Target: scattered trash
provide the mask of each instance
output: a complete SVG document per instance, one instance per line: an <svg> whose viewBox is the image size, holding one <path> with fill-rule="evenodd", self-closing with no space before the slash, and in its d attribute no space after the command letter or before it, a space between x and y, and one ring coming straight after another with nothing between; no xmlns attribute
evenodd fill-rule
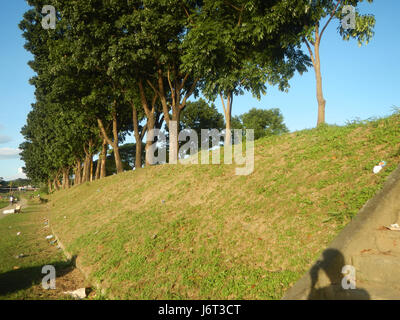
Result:
<svg viewBox="0 0 400 320"><path fill-rule="evenodd" d="M19 259L25 257L25 255L24 254L20 254L14 257L17 259Z"/></svg>
<svg viewBox="0 0 400 320"><path fill-rule="evenodd" d="M81 288L74 291L68 291L64 292L64 294L68 294L75 298L79 299L83 299L86 298L86 288Z"/></svg>
<svg viewBox="0 0 400 320"><path fill-rule="evenodd" d="M50 235L45 238L49 240L51 239L55 236L52 235Z"/></svg>
<svg viewBox="0 0 400 320"><path fill-rule="evenodd" d="M18 232L17 235L18 236L22 233L20 232Z"/></svg>
<svg viewBox="0 0 400 320"><path fill-rule="evenodd" d="M64 220L65 219L68 217L64 216Z"/></svg>
<svg viewBox="0 0 400 320"><path fill-rule="evenodd" d="M154 234L152 237L153 240L157 238L157 234Z"/></svg>
<svg viewBox="0 0 400 320"><path fill-rule="evenodd" d="M161 200L161 203L164 204L167 202L165 200Z"/></svg>
<svg viewBox="0 0 400 320"><path fill-rule="evenodd" d="M388 227L385 227L388 229L392 231L400 231L400 226L396 223L397 224L392 224Z"/></svg>
<svg viewBox="0 0 400 320"><path fill-rule="evenodd" d="M14 265L13 270L17 270L21 268L19 266L15 266Z"/></svg>
<svg viewBox="0 0 400 320"><path fill-rule="evenodd" d="M54 240L50 242L50 244L54 245L57 241L58 240Z"/></svg>
<svg viewBox="0 0 400 320"><path fill-rule="evenodd" d="M385 161L381 161L380 163L379 161L379 164L373 168L373 172L374 174L378 174L386 165L386 162Z"/></svg>
<svg viewBox="0 0 400 320"><path fill-rule="evenodd" d="M4 210L3 213L5 215L10 214L14 214L15 213L15 209L12 209L8 210Z"/></svg>

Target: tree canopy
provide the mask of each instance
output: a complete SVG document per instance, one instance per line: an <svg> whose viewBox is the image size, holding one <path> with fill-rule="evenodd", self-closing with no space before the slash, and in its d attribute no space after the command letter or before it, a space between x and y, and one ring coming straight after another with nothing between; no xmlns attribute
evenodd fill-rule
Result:
<svg viewBox="0 0 400 320"><path fill-rule="evenodd" d="M30 81L35 88L35 101L22 132L25 140L21 145L26 174L34 181L47 183L50 189L67 188L71 185L70 177L77 184L107 176L107 168L115 167L117 174L134 167L138 169L153 164L151 147L156 138L154 133L156 129L168 130L169 163L177 163L180 130L191 128L200 133L201 129L225 127L225 144L231 143L231 129L237 125L256 130L256 138L268 134L278 134L286 131L279 110L253 110L239 119L232 119L233 98L248 91L258 98L267 93L267 87L276 85L281 90L288 90L290 80L296 72L303 73L316 61L314 55L308 56L300 50L302 43L317 45L319 41L311 36L318 33L318 22L336 8L332 1L240 0L122 0L29 0L30 10L26 12L19 26L26 41L25 47L34 57L29 63L36 75ZM353 37L364 43L371 37L372 17L356 14L356 30L340 29L339 33L346 39ZM55 7L55 25L45 29L42 23L49 13L41 13L45 5ZM221 99L225 115L218 114L214 104L209 105L203 100L188 102L201 95L211 102ZM132 132L135 142L120 148ZM359 1L337 1L343 5L357 5ZM340 17L338 9L331 17Z"/></svg>

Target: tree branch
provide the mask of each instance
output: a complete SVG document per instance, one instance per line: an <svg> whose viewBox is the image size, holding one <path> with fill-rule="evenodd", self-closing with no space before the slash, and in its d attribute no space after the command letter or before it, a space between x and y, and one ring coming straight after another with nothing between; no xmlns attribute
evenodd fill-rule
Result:
<svg viewBox="0 0 400 320"><path fill-rule="evenodd" d="M182 90L189 76L189 73L187 73L182 81L180 87L179 85L179 90Z"/></svg>
<svg viewBox="0 0 400 320"><path fill-rule="evenodd" d="M146 81L152 89L153 89L155 93L160 95L160 93L151 82L147 79Z"/></svg>
<svg viewBox="0 0 400 320"><path fill-rule="evenodd" d="M176 104L175 93L175 92L170 79L170 71L168 67L168 69L167 76L169 85L170 87L172 99L173 106L174 105Z"/></svg>
<svg viewBox="0 0 400 320"><path fill-rule="evenodd" d="M141 133L140 136L141 141L142 141L147 130L147 122L146 124L143 128Z"/></svg>
<svg viewBox="0 0 400 320"><path fill-rule="evenodd" d="M323 28L319 36L318 44L319 44L323 34L328 25L333 18L341 2L341 0L338 0L338 2L333 11L331 14L331 15L329 19Z"/></svg>
<svg viewBox="0 0 400 320"><path fill-rule="evenodd" d="M226 108L225 103L223 98L222 93L218 94L220 95L221 100L225 116L226 116Z"/></svg>
<svg viewBox="0 0 400 320"><path fill-rule="evenodd" d="M108 144L112 146L113 144L111 140L109 138L104 127L103 123L101 119L97 118L98 125L102 134L104 138L107 142ZM86 147L84 146L85 153L88 154Z"/></svg>
<svg viewBox="0 0 400 320"><path fill-rule="evenodd" d="M188 17L190 22L193 24L194 24L192 19L191 18L191 17L188 11L187 10L187 9L182 1L181 4L185 12L187 17Z"/></svg>
<svg viewBox="0 0 400 320"><path fill-rule="evenodd" d="M187 99L192 95L195 89L199 79L197 79L199 78L195 79L193 84L192 85L190 89L186 94L181 105L179 107L181 110L185 107Z"/></svg>
<svg viewBox="0 0 400 320"><path fill-rule="evenodd" d="M309 43L308 42L306 38L303 38L304 41L309 51L310 55L313 65L315 65L315 62L312 50Z"/></svg>
<svg viewBox="0 0 400 320"><path fill-rule="evenodd" d="M224 3L230 6L236 10L238 11L242 11L241 10L240 8L235 6L232 4L226 1L224 1Z"/></svg>

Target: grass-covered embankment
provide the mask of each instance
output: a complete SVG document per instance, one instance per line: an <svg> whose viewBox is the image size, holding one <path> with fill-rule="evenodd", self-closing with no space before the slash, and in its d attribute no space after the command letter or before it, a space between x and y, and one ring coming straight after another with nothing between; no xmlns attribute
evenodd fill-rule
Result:
<svg viewBox="0 0 400 320"><path fill-rule="evenodd" d="M361 208L382 186L386 178L398 165L400 158L400 115L396 114L387 118L369 122L355 123L343 127L327 126L259 140L255 144L255 170L250 176L235 176L234 166L220 165L164 165L129 172L55 193L50 199L49 214L52 225L68 250L78 258L92 279L108 289L108 298L153 299L278 299L307 269L316 257ZM378 175L372 174L372 168L381 160L387 161L387 167Z"/></svg>

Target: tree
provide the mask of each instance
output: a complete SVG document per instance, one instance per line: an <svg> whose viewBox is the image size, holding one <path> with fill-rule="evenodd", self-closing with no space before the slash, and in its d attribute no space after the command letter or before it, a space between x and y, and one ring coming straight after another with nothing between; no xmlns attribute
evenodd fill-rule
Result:
<svg viewBox="0 0 400 320"><path fill-rule="evenodd" d="M200 98L198 101L192 102L188 102L187 105L182 114L180 124L180 130L190 129L195 130L200 138L201 133L201 129L213 129L222 130L224 127L224 119L222 114L218 112L217 107L212 103L210 106L204 99Z"/></svg>
<svg viewBox="0 0 400 320"><path fill-rule="evenodd" d="M91 113L95 115L99 129L104 139L114 150L117 171L122 173L123 167L119 151L119 144L124 138L128 130L132 127L131 118L131 110L124 98L124 93L118 82L113 78L110 67L114 57L111 48L115 37L119 36L123 31L115 23L119 17L120 11L115 9L112 2L99 0L87 2L72 0L53 0L63 19L59 24L64 33L64 43L57 46L58 50L54 50L60 66L70 66L78 72L88 77L91 87L87 95L81 99L82 105Z"/></svg>
<svg viewBox="0 0 400 320"><path fill-rule="evenodd" d="M298 48L303 33L310 20L305 10L306 1L255 1L241 0L235 1L213 0L205 0L199 13L190 18L191 23L186 42L187 52L183 58L186 69L195 71L195 76L201 79L201 88L203 93L208 99L213 100L219 95L224 109L226 126L225 145L231 143L231 119L233 100L234 96L249 91L258 98L266 92L266 83L273 85L279 85L280 90L286 90L289 86L288 80L297 72L303 73L309 64L309 60Z"/></svg>
<svg viewBox="0 0 400 320"><path fill-rule="evenodd" d="M209 105L204 99L200 98L198 101L192 102L188 102L182 114L180 124L180 131L183 133L189 129L195 130L198 138L198 146L190 145L190 148L195 148L200 149L203 141L201 131L203 129L216 129L220 131L224 128L224 118L222 114L218 112L217 107L213 104ZM185 142L180 142L180 145L187 143ZM185 155L180 154L181 157Z"/></svg>
<svg viewBox="0 0 400 320"><path fill-rule="evenodd" d="M310 55L315 73L316 81L316 93L318 105L318 118L317 125L325 123L325 113L326 101L323 94L320 54L320 47L322 38L326 29L332 20L336 18L339 22L338 31L344 40L357 39L359 46L363 44L367 44L374 35L373 29L375 25L375 19L373 15L361 15L358 10L357 5L364 0L340 0L336 1L328 0L311 0L308 8L315 22L308 28L306 35L303 39ZM328 18L323 27L319 28L323 18ZM374 0L367 0L371 4ZM354 16L351 15L354 11ZM353 21L353 27L351 25Z"/></svg>
<svg viewBox="0 0 400 320"><path fill-rule="evenodd" d="M240 118L241 128L246 129L254 129L254 139L258 139L266 136L273 135L277 135L288 132L287 128L283 121L283 116L279 109L263 109L251 108L248 112L241 115Z"/></svg>
<svg viewBox="0 0 400 320"><path fill-rule="evenodd" d="M133 169L133 168L137 169L136 165L140 162L142 164L143 164L145 160L143 155L142 153L142 157L139 162L137 161L136 160L136 152L135 154L136 147L136 143L126 143L128 144L121 145L120 148L120 152L121 158L123 165L124 171L129 171ZM115 165L112 161L109 161L106 167L107 173L107 175L111 175L115 173L117 173ZM112 159L114 156L112 149L108 156L109 159Z"/></svg>
<svg viewBox="0 0 400 320"><path fill-rule="evenodd" d="M188 26L188 15L198 9L201 1L163 0L146 0L135 2L118 22L118 26L126 31L118 45L118 49L124 46L129 50L122 50L131 61L127 62L120 54L116 59L131 67L137 74L137 84L140 90L141 103L148 119L147 134L148 141L153 141L151 127L155 121L153 115L157 112L155 102L159 100L162 108L163 118L169 128L174 123L179 124L181 113L190 97L197 94L198 79L192 76L191 70L184 71L182 67L182 58L185 48L182 44L185 40ZM178 130L170 130L170 163L176 163L178 152ZM147 93L150 87L152 94Z"/></svg>
<svg viewBox="0 0 400 320"><path fill-rule="evenodd" d="M68 65L59 64L55 58L62 50L65 45L65 32L60 27L54 31L44 30L40 23L43 16L41 12L43 2L33 0L28 3L34 7L24 14L24 19L20 22L20 27L26 40L25 48L33 54L34 58L29 64L36 74L30 81L35 88L36 103L32 105L32 110L28 116L27 123L22 130L26 142L21 145L22 155L26 165L25 170L28 176L34 177L40 181L48 181L53 180L53 185L58 189L59 177L62 173L63 188L68 188L70 184L69 178L74 161L78 164L75 174L80 178L81 161L85 151L86 155L83 181L90 179L91 156L97 147L98 134L93 119L88 118L88 114L82 111L81 98L88 92L87 76L77 73L76 69Z"/></svg>

